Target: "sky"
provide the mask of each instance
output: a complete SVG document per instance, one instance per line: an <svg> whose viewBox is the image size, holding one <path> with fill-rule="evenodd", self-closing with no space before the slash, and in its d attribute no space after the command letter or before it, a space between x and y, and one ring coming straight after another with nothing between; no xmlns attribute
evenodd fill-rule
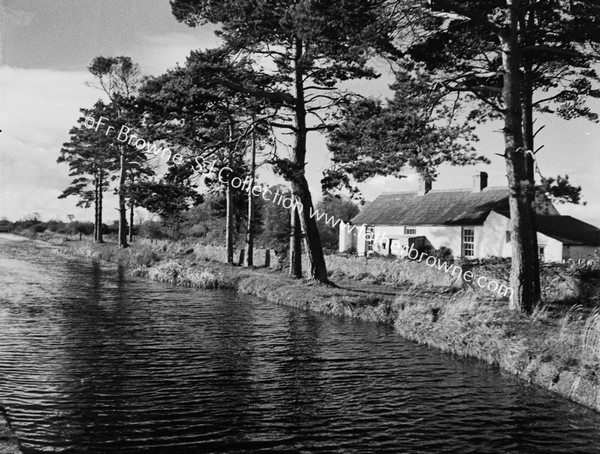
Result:
<svg viewBox="0 0 600 454"><path fill-rule="evenodd" d="M38 213L43 220L56 219L67 220L67 214L74 214L78 220L93 220L93 210L76 208L76 198L58 199L58 195L69 185L68 165L56 163L60 148L69 138L68 130L76 123L80 108L92 106L96 100L103 97L100 91L85 85L92 79L86 68L95 56L130 56L146 75L157 75L185 60L191 50L215 47L219 44L212 26L192 28L177 22L171 13L168 0L0 0L0 153L0 217L16 220ZM585 205L557 205L560 212L600 227L600 124L582 120L564 121L548 115L538 118L536 125L546 125L537 138L537 145L545 145L538 155L538 166L544 177L569 174L572 183L582 186ZM467 167L442 166L433 187L439 189L471 187L472 175L482 170L489 173L489 186L506 186L505 160L495 154L504 152L500 123L490 123L478 129L477 151L491 160L492 164ZM321 174L330 164L325 138L314 132L308 141L307 175L314 197L319 199ZM384 191L408 191L418 189L418 178L407 168L408 178L375 177L360 185L366 200L372 200ZM389 95L388 77L373 81L354 81L348 85L363 94L379 97ZM110 195L105 202L105 220L116 219L116 198ZM590 103L595 112L600 112L600 102ZM262 180L272 183L273 176L265 173Z"/></svg>

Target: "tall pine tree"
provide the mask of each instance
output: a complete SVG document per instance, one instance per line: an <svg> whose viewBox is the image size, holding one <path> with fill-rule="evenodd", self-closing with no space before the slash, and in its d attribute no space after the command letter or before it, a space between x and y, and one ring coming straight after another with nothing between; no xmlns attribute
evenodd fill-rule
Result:
<svg viewBox="0 0 600 454"><path fill-rule="evenodd" d="M224 0L173 0L171 4L175 18L193 27L206 21L222 26L218 33L232 53L251 56L262 63L262 73L275 75L268 85L247 87L242 81L220 80L221 85L255 97L279 102L287 114L283 120L270 122L271 126L283 129L294 137L291 159L282 159L278 164L279 171L290 181L294 196L301 204L300 214L292 211L292 236L290 244L290 273L301 277L300 234L303 230L310 267L309 278L322 282L328 282L326 266L317 224L310 214L313 207L312 197L305 175L307 156L307 136L310 132L326 130L332 126L326 116L349 97L338 89L340 83L351 79L376 77L376 73L367 65L369 57L369 44L388 36L377 20L382 2L370 0Z"/></svg>
<svg viewBox="0 0 600 454"><path fill-rule="evenodd" d="M94 223L94 240L99 243L103 242L102 222L103 218L103 196L109 186L109 178L118 168L118 151L117 146L112 137L108 136L105 131L94 126L90 128L85 118L98 119L102 116L108 118L114 116L114 108L99 101L90 109L80 109L83 116L78 119L77 125L70 130L70 140L63 145L57 162L69 164L69 175L74 178L71 183L58 198L65 198L71 196L80 197L77 205L88 209L92 204L95 210Z"/></svg>

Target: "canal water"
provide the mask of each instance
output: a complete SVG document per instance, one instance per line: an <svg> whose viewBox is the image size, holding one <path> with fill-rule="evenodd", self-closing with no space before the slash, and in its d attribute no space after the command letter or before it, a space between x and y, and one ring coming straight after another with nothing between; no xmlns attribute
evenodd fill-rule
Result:
<svg viewBox="0 0 600 454"><path fill-rule="evenodd" d="M131 278L121 270L102 267L90 262L60 257L40 243L13 240L6 234L0 237L0 403L4 406L26 453L285 453L434 453L438 452L475 453L571 453L600 451L600 415L552 394L526 385L476 361L459 359L400 339L390 328L304 312L228 292L178 288Z"/></svg>

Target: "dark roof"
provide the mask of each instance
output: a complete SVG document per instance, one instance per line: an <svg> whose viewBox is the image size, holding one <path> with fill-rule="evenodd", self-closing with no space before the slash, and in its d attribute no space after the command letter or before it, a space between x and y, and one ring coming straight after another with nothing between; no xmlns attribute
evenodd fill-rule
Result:
<svg viewBox="0 0 600 454"><path fill-rule="evenodd" d="M550 237L560 241L566 245L575 245L600 246L600 229L570 216L550 216L539 215L536 217L538 231Z"/></svg>
<svg viewBox="0 0 600 454"><path fill-rule="evenodd" d="M474 225L483 224L490 211L508 212L508 197L509 193L507 188L487 188L480 192L473 192L469 189L459 190L433 190L424 195L419 195L415 192L383 193L357 215L351 222L355 224L380 225Z"/></svg>

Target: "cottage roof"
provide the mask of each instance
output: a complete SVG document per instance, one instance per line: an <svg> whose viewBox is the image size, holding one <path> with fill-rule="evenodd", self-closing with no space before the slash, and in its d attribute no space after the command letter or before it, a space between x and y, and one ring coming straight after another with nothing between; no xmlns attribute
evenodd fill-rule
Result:
<svg viewBox="0 0 600 454"><path fill-rule="evenodd" d="M566 245L573 245L600 246L600 229L592 225L577 219L570 216L556 216L539 215L536 217L538 231L550 237L560 241Z"/></svg>
<svg viewBox="0 0 600 454"><path fill-rule="evenodd" d="M507 188L486 188L480 192L474 192L470 189L446 190L433 190L421 196L416 192L405 192L383 193L372 202L352 220L352 224L383 225L476 225L483 224L489 213L493 210L503 213L508 213L508 199L509 193Z"/></svg>

